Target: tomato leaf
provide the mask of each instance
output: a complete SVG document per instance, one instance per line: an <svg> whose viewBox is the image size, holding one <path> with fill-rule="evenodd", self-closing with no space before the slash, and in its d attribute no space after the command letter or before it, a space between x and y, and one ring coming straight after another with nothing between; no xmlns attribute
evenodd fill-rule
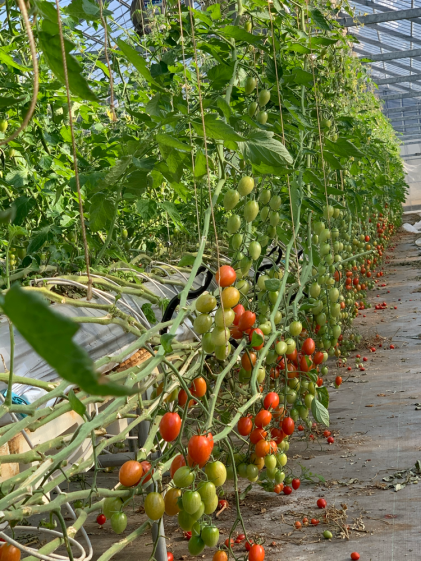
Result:
<svg viewBox="0 0 421 561"><path fill-rule="evenodd" d="M329 426L329 414L327 408L317 399L313 399L311 403L311 408L312 414L316 422L322 423L326 426Z"/></svg>
<svg viewBox="0 0 421 561"><path fill-rule="evenodd" d="M303 176L303 180L307 183L313 183L318 186L318 187L323 189L324 188L324 184L322 182L316 175L312 170L308 169L304 172Z"/></svg>
<svg viewBox="0 0 421 561"><path fill-rule="evenodd" d="M157 213L158 206L156 201L151 199L139 199L136 204L140 217L145 220L149 220L155 217Z"/></svg>
<svg viewBox="0 0 421 561"><path fill-rule="evenodd" d="M328 408L329 404L329 393L326 387L322 386L323 387L318 387L316 388L317 392L317 395L318 399L326 409Z"/></svg>
<svg viewBox="0 0 421 561"><path fill-rule="evenodd" d="M313 21L320 29L325 30L330 30L330 25L321 12L318 8L313 7L308 10Z"/></svg>
<svg viewBox="0 0 421 561"><path fill-rule="evenodd" d="M91 394L103 396L109 395L118 396L130 395L137 392L126 387L113 383L101 383L100 373L95 372L92 361L87 352L73 341L74 336L80 327L69 318L57 312L38 295L22 289L16 283L0 300L4 312L9 318L22 336L47 363L56 370L61 377Z"/></svg>
<svg viewBox="0 0 421 561"><path fill-rule="evenodd" d="M235 39L237 41L242 42L246 42L250 44L255 45L261 42L261 37L252 34L248 32L243 28L238 26L230 25L219 30L219 32L223 37Z"/></svg>
<svg viewBox="0 0 421 561"><path fill-rule="evenodd" d="M279 279L269 279L265 280L265 286L268 291L273 292L277 291L280 289L281 285L281 280Z"/></svg>
<svg viewBox="0 0 421 561"><path fill-rule="evenodd" d="M205 123L206 135L208 139L221 140L230 140L236 142L246 140L242 136L237 133L232 127L216 117L219 115L213 114L207 114L205 117ZM197 134L203 137L203 127L202 122L193 121L192 124Z"/></svg>
<svg viewBox="0 0 421 561"><path fill-rule="evenodd" d="M293 164L293 158L286 148L281 142L274 138L274 133L269 131L257 130L250 132L245 142L240 142L239 147L245 159L255 165L264 164L271 166L278 167L283 163Z"/></svg>
<svg viewBox="0 0 421 561"><path fill-rule="evenodd" d="M251 342L251 346L254 347L258 347L264 342L264 338L260 334L255 331L253 331Z"/></svg>
<svg viewBox="0 0 421 561"><path fill-rule="evenodd" d="M350 158L352 156L356 158L363 158L364 154L350 141L344 138L340 138L334 142L328 139L325 139L325 145L327 149L341 156Z"/></svg>
<svg viewBox="0 0 421 561"><path fill-rule="evenodd" d="M86 411L86 407L76 396L73 390L74 389L71 389L68 394L68 396L69 402L73 410L77 413L78 413L82 418Z"/></svg>
<svg viewBox="0 0 421 561"><path fill-rule="evenodd" d="M120 39L115 39L118 46L127 59L145 79L148 83L152 84L155 88L160 90L165 91L153 78L150 71L147 67L145 59L132 47Z"/></svg>
<svg viewBox="0 0 421 561"><path fill-rule="evenodd" d="M115 203L106 197L103 192L99 192L94 195L91 199L90 210L90 219L89 224L92 231L96 232L106 227L110 222L113 216L115 208Z"/></svg>
<svg viewBox="0 0 421 561"><path fill-rule="evenodd" d="M172 341L175 337L175 335L167 333L164 334L160 336L160 342L166 354L167 354L173 351L171 343Z"/></svg>
<svg viewBox="0 0 421 561"><path fill-rule="evenodd" d="M144 314L149 323L156 323L156 318L153 308L152 310L152 305L149 303L144 303L141 307L142 311Z"/></svg>
<svg viewBox="0 0 421 561"><path fill-rule="evenodd" d="M162 134L157 134L156 139L159 144L170 147L174 148L183 152L189 152L192 150L192 146L190 146L180 141L176 138L170 135L161 133Z"/></svg>
<svg viewBox="0 0 421 561"><path fill-rule="evenodd" d="M317 382L318 376L317 372L315 369L311 369L313 370L309 370L306 374L308 378L309 377L314 384Z"/></svg>
<svg viewBox="0 0 421 561"><path fill-rule="evenodd" d="M182 257L178 264L178 266L183 267L188 267L193 265L195 261L196 257L194 255L185 253Z"/></svg>

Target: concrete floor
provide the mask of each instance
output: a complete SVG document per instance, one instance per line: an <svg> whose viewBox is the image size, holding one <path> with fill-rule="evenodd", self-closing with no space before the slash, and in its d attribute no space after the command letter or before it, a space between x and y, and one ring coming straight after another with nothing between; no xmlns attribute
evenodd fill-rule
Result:
<svg viewBox="0 0 421 561"><path fill-rule="evenodd" d="M288 464L298 477L302 469L325 478L325 483L314 484L303 480L301 487L289 497L253 490L242 503L243 516L250 536L265 540L266 561L346 561L353 551L360 552L361 561L419 561L421 557L421 484L411 484L396 492L392 489L382 489L386 485L383 478L397 471L412 468L421 457L421 413L414 404L421 401L421 366L419 357L421 341L421 251L414 245L415 235L402 233L395 239L396 249L387 253L391 258L385 273L369 296L374 308L362 311L356 322L365 339L358 351L352 353L348 363L353 370L331 366L329 377L333 380L338 372L345 380L340 389L330 388L330 417L335 443L329 447L323 437L309 445L308 441L294 442L290 451ZM167 544L175 559L192 559L175 518L165 518ZM96 560L118 537L111 532L108 524L101 530L91 516L86 527L94 546ZM149 560L152 539L149 534L131 544L113 559L120 561L128 559ZM221 531L221 542L226 539L235 516L235 507L220 514L216 522ZM342 525L337 525L333 520L323 523L323 511L316 508L316 501L321 496L327 500L330 516L342 516ZM304 516L320 518L319 526L294 530L293 523ZM144 515L135 508L129 515L129 523L124 536L144 522ZM117 473L101 475L100 486L115 485ZM356 353L368 357L364 373L355 368ZM374 304L384 301L396 308L375 312ZM244 559L245 551L243 543L234 547L236 557ZM201 557L210 561L215 550L206 548ZM322 534L325 529L332 530L333 540L324 540ZM376 341L376 353L371 353L366 346ZM395 346L394 351L389 348L391 340Z"/></svg>

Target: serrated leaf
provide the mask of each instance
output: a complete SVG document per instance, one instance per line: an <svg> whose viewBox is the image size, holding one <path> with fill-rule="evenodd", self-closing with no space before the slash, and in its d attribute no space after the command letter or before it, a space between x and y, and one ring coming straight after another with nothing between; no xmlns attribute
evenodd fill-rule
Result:
<svg viewBox="0 0 421 561"><path fill-rule="evenodd" d="M37 232L31 240L28 246L27 251L28 254L32 254L37 252L52 236L52 234L49 225Z"/></svg>
<svg viewBox="0 0 421 561"><path fill-rule="evenodd" d="M288 49L291 51L296 52L300 54L308 54L312 51L309 48L302 44L298 42L293 42L288 45Z"/></svg>
<svg viewBox="0 0 421 561"><path fill-rule="evenodd" d="M167 134L159 133L156 137L157 142L162 145L174 148L183 152L189 152L192 150L192 146L190 146L180 141L176 138L172 136Z"/></svg>
<svg viewBox="0 0 421 561"><path fill-rule="evenodd" d="M231 79L234 71L234 64L228 64L220 63L213 67L207 72L207 76L210 81L215 89L219 89L226 85Z"/></svg>
<svg viewBox="0 0 421 561"><path fill-rule="evenodd" d="M28 175L28 170L24 168L21 168L10 171L5 177L5 181L14 187L18 189L18 188L22 187L28 183L27 179Z"/></svg>
<svg viewBox="0 0 421 561"><path fill-rule="evenodd" d="M97 192L91 199L90 208L90 219L89 223L91 231L96 232L105 228L110 222L113 216L115 208L115 203L106 197L105 193L101 192Z"/></svg>
<svg viewBox="0 0 421 561"><path fill-rule="evenodd" d="M158 206L155 200L149 199L139 199L136 203L137 209L141 217L145 220L149 220L155 217L157 213Z"/></svg>
<svg viewBox="0 0 421 561"><path fill-rule="evenodd" d="M222 120L218 119L218 115L212 114L206 114L205 119L206 139L225 140L237 142L246 140L239 134L229 125ZM202 122L193 121L192 124L197 134L203 137L203 127Z"/></svg>
<svg viewBox="0 0 421 561"><path fill-rule="evenodd" d="M202 177L207 174L207 170L206 157L201 150L198 150L195 160L195 165L194 174L195 178L199 178Z"/></svg>
<svg viewBox="0 0 421 561"><path fill-rule="evenodd" d="M333 169L338 170L342 169L343 167L339 160L330 152L324 150L323 153L323 157L325 161L329 163L329 164Z"/></svg>
<svg viewBox="0 0 421 561"><path fill-rule="evenodd" d="M15 62L13 58L6 52L7 48L8 47L0 47L0 63L2 63L11 68L14 68L22 72L26 72L30 70L30 69L19 64Z"/></svg>
<svg viewBox="0 0 421 561"><path fill-rule="evenodd" d="M313 74L304 70L300 68L299 68L294 71L294 79L295 83L302 85L306 85L313 84Z"/></svg>
<svg viewBox="0 0 421 561"><path fill-rule="evenodd" d="M47 363L63 378L72 384L76 384L85 391L93 395L104 396L108 395L121 396L131 395L137 391L114 383L101 383L100 374L94 371L93 362L85 350L74 342L73 338L80 327L70 319L57 312L50 306L37 294L24 290L16 284L2 297L1 304L4 312L9 318L22 336Z"/></svg>
<svg viewBox="0 0 421 561"><path fill-rule="evenodd" d="M17 225L21 225L27 217L31 211L36 205L36 202L34 198L30 198L23 196L16 199L13 204L16 210L16 214L13 220L13 224Z"/></svg>
<svg viewBox="0 0 421 561"><path fill-rule="evenodd" d="M316 383L318 378L318 374L316 370L314 368L306 373L306 375L315 385Z"/></svg>
<svg viewBox="0 0 421 561"><path fill-rule="evenodd" d="M13 222L14 219L16 215L16 208L14 205L9 208L5 210L0 212L0 224L5 224Z"/></svg>
<svg viewBox="0 0 421 561"><path fill-rule="evenodd" d="M265 286L268 291L273 292L277 291L280 289L281 285L281 280L279 279L269 279L265 280Z"/></svg>
<svg viewBox="0 0 421 561"><path fill-rule="evenodd" d="M274 133L269 131L256 130L249 133L247 140L238 144L245 160L250 161L253 165L265 164L271 166L279 167L284 163L292 164L293 158L286 148L281 142L274 138Z"/></svg>
<svg viewBox="0 0 421 561"><path fill-rule="evenodd" d="M144 314L146 318L149 323L156 323L156 317L154 312L150 303L144 303L141 307L142 311Z"/></svg>
<svg viewBox="0 0 421 561"><path fill-rule="evenodd" d="M328 389L324 386L320 387L315 388L317 392L317 396L319 400L326 409L328 408L329 404L329 394Z"/></svg>
<svg viewBox="0 0 421 561"><path fill-rule="evenodd" d="M352 156L356 158L363 158L364 154L350 141L344 138L340 138L334 142L328 139L325 139L325 145L327 149L343 157L348 157L348 158Z"/></svg>
<svg viewBox="0 0 421 561"><path fill-rule="evenodd" d="M186 267L193 266L193 265L195 262L196 257L194 255L188 254L184 254L178 264L178 266L182 267Z"/></svg>
<svg viewBox="0 0 421 561"><path fill-rule="evenodd" d="M318 186L318 187L323 189L324 188L324 184L316 175L312 170L308 169L304 172L303 177L303 179L305 183L313 183Z"/></svg>
<svg viewBox="0 0 421 561"><path fill-rule="evenodd" d="M160 336L160 342L166 354L170 353L173 350L171 345L172 341L175 337L175 335L171 335L171 334L166 333Z"/></svg>
<svg viewBox="0 0 421 561"><path fill-rule="evenodd" d="M171 202L167 201L162 201L164 202L159 203L159 206L165 210L176 225L180 225L182 222L181 216L180 215L175 204Z"/></svg>
<svg viewBox="0 0 421 561"><path fill-rule="evenodd" d="M264 340L263 336L258 333L255 331L253 331L251 343L252 348L253 347L258 347L263 344Z"/></svg>
<svg viewBox="0 0 421 561"><path fill-rule="evenodd" d="M150 71L147 66L145 59L132 47L120 39L116 39L116 43L127 59L145 79L157 89L164 91L164 89L156 82L152 76Z"/></svg>
<svg viewBox="0 0 421 561"><path fill-rule="evenodd" d="M68 394L69 403L70 403L72 409L82 417L85 413L86 411L86 407L77 397L74 392L72 388Z"/></svg>
<svg viewBox="0 0 421 561"><path fill-rule="evenodd" d="M231 114L231 110L230 106L223 97L219 96L217 99L217 105L218 107L222 112L227 120L230 118Z"/></svg>
<svg viewBox="0 0 421 561"><path fill-rule="evenodd" d="M72 0L69 6L66 7L66 11L72 18L77 19L83 19L87 21L96 21L100 20L100 10L98 6L97 6L89 0Z"/></svg>
<svg viewBox="0 0 421 561"><path fill-rule="evenodd" d="M311 408L312 414L316 422L321 423L328 427L329 425L329 414L327 408L317 399L313 399L311 403Z"/></svg>
<svg viewBox="0 0 421 561"><path fill-rule="evenodd" d="M308 10L313 21L320 29L325 30L330 30L330 26L328 22L322 13L318 8L313 7Z"/></svg>
<svg viewBox="0 0 421 561"><path fill-rule="evenodd" d="M235 40L241 42L245 42L254 45L258 44L261 40L261 37L249 33L242 27L230 25L218 30L219 32L224 38L231 38Z"/></svg>

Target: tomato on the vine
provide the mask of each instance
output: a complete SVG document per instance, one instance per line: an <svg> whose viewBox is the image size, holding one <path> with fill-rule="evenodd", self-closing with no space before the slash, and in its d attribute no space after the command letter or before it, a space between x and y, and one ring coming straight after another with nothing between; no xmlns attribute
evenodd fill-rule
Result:
<svg viewBox="0 0 421 561"><path fill-rule="evenodd" d="M236 278L236 272L230 265L224 265L220 267L215 276L215 279L218 285L222 287L226 287L230 286L235 282Z"/></svg>
<svg viewBox="0 0 421 561"><path fill-rule="evenodd" d="M256 320L256 314L253 312L247 310L240 315L238 323L238 326L240 330L244 331L251 328L254 324Z"/></svg>
<svg viewBox="0 0 421 561"><path fill-rule="evenodd" d="M100 526L104 525L107 519L106 518L104 514L99 514L96 519L96 521Z"/></svg>
<svg viewBox="0 0 421 561"><path fill-rule="evenodd" d="M134 460L129 460L122 465L119 471L119 481L123 486L127 487L131 487L137 485L141 480L144 473L142 465L138 462Z"/></svg>
<svg viewBox="0 0 421 561"><path fill-rule="evenodd" d="M272 418L272 414L268 411L265 409L260 410L255 417L254 422L256 427L258 428L262 428L266 426L271 422Z"/></svg>
<svg viewBox="0 0 421 561"><path fill-rule="evenodd" d="M267 409L275 409L278 407L279 403L279 395L275 392L269 392L265 397L263 403L264 408Z"/></svg>
<svg viewBox="0 0 421 561"><path fill-rule="evenodd" d="M116 512L111 516L110 523L111 521L111 526L113 530L116 534L120 534L123 533L127 526L127 517L125 513L121 512Z"/></svg>
<svg viewBox="0 0 421 561"><path fill-rule="evenodd" d="M239 419L237 427L238 433L242 436L246 436L250 434L252 430L253 426L253 423L251 417L247 416L248 417L243 417Z"/></svg>
<svg viewBox="0 0 421 561"><path fill-rule="evenodd" d="M295 424L293 419L291 417L287 417L283 419L282 424L282 429L285 434L289 436L293 434L295 428Z"/></svg>
<svg viewBox="0 0 421 561"><path fill-rule="evenodd" d="M248 558L249 561L263 561L265 557L265 551L262 545L254 544L249 551Z"/></svg>
<svg viewBox="0 0 421 561"><path fill-rule="evenodd" d="M256 444L267 436L267 432L262 429L264 428L255 428L250 434L250 441L252 444Z"/></svg>
<svg viewBox="0 0 421 561"><path fill-rule="evenodd" d="M194 464L198 464L200 467L204 466L209 459L212 452L213 446L213 442L205 436L201 435L194 435L189 439L188 446L188 453Z"/></svg>
<svg viewBox="0 0 421 561"><path fill-rule="evenodd" d="M171 442L175 440L178 436L180 432L182 422L180 416L175 412L166 412L163 416L160 422L159 431L163 439L167 442Z"/></svg>
<svg viewBox="0 0 421 561"><path fill-rule="evenodd" d="M203 397L206 393L207 388L207 384L204 378L202 377L197 377L193 382L190 388L190 391L192 395L199 398Z"/></svg>
<svg viewBox="0 0 421 561"><path fill-rule="evenodd" d="M6 543L3 545L1 545L0 550L0 560L3 561L20 561L21 557L21 550L15 546L11 544Z"/></svg>
<svg viewBox="0 0 421 561"><path fill-rule="evenodd" d="M315 349L315 343L313 339L311 338L307 338L303 343L301 348L301 352L306 355L311 355L314 353Z"/></svg>

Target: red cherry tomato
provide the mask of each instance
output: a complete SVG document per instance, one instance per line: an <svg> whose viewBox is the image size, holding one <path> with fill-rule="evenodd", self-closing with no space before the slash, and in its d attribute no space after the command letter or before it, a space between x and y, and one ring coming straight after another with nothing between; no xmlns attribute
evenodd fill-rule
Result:
<svg viewBox="0 0 421 561"><path fill-rule="evenodd" d="M351 560L356 561L357 561L361 558L360 557L359 553L356 552L352 552L350 558L351 556ZM367 235L366 237L368 237Z"/></svg>
<svg viewBox="0 0 421 561"><path fill-rule="evenodd" d="M222 287L226 287L230 286L235 283L236 277L236 272L230 265L224 265L220 267L215 276L215 279L218 285Z"/></svg>
<svg viewBox="0 0 421 561"><path fill-rule="evenodd" d="M250 550L254 543L253 540L247 540L245 544L245 548L247 551L251 551Z"/></svg>
<svg viewBox="0 0 421 561"><path fill-rule="evenodd" d="M252 444L256 444L267 436L267 432L262 429L264 428L255 428L250 434L250 441Z"/></svg>
<svg viewBox="0 0 421 561"><path fill-rule="evenodd" d="M228 548L230 543L231 547L231 549L234 545L234 539L227 538L224 543L227 548Z"/></svg>
<svg viewBox="0 0 421 561"><path fill-rule="evenodd" d="M243 305L241 304L237 304L233 309L233 310L235 314L235 318L233 324L238 327L238 323L241 316L245 311L245 309Z"/></svg>
<svg viewBox="0 0 421 561"><path fill-rule="evenodd" d="M171 442L175 440L178 436L180 432L182 423L179 415L175 412L166 412L160 421L159 430L161 435L163 439L167 442Z"/></svg>
<svg viewBox="0 0 421 561"><path fill-rule="evenodd" d="M272 418L272 414L268 411L265 409L263 409L257 413L254 420L255 426L259 428L263 428L264 427L270 423Z"/></svg>
<svg viewBox="0 0 421 561"><path fill-rule="evenodd" d="M256 320L256 314L253 312L249 311L245 311L240 317L238 322L238 326L240 330L244 331L248 329L252 328Z"/></svg>
<svg viewBox="0 0 421 561"><path fill-rule="evenodd" d="M279 395L275 392L269 392L265 397L264 399L263 406L265 409L275 409L278 407L279 403Z"/></svg>
<svg viewBox="0 0 421 561"><path fill-rule="evenodd" d="M263 561L265 557L265 552L264 548L260 545L254 544L251 548L248 555L248 560L251 561Z"/></svg>
<svg viewBox="0 0 421 561"><path fill-rule="evenodd" d="M201 468L209 459L212 452L213 446L213 441L209 440L206 436L200 435L195 435L190 438L188 445L188 453L194 464L198 464Z"/></svg>
<svg viewBox="0 0 421 561"><path fill-rule="evenodd" d="M311 355L314 353L315 349L315 343L313 339L311 338L307 338L303 343L301 348L301 352L306 355Z"/></svg>
<svg viewBox="0 0 421 561"><path fill-rule="evenodd" d="M99 525L104 525L107 519L106 518L104 514L99 514L96 520Z"/></svg>
<svg viewBox="0 0 421 561"><path fill-rule="evenodd" d="M324 353L320 351L318 351L314 354L313 361L315 365L317 365L321 364L323 361L324 357Z"/></svg>
<svg viewBox="0 0 421 561"><path fill-rule="evenodd" d="M301 482L300 479L296 478L294 478L291 484L293 489L296 490L300 487Z"/></svg>
<svg viewBox="0 0 421 561"><path fill-rule="evenodd" d="M251 433L253 425L252 419L249 417L241 417L238 422L237 429L240 435L245 436L249 435Z"/></svg>
<svg viewBox="0 0 421 561"><path fill-rule="evenodd" d="M323 509L325 509L327 505L327 503L325 499L324 498L320 498L317 500L317 504L318 508Z"/></svg>
<svg viewBox="0 0 421 561"><path fill-rule="evenodd" d="M174 561L174 557L173 553L169 552L167 552L167 561Z"/></svg>
<svg viewBox="0 0 421 561"><path fill-rule="evenodd" d="M285 434L289 436L289 435L293 434L295 426L294 420L290 417L287 417L283 419L282 424L282 429Z"/></svg>
<svg viewBox="0 0 421 561"><path fill-rule="evenodd" d="M292 488L290 486L286 485L283 490L283 493L286 495L290 495L292 492Z"/></svg>

